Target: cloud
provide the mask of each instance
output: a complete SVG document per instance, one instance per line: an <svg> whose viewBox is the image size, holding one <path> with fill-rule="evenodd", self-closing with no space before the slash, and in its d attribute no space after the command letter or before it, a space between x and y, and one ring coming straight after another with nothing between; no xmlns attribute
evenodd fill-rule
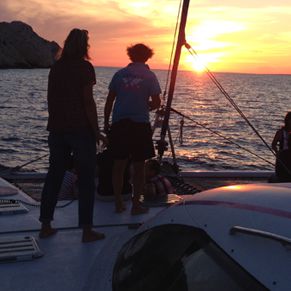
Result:
<svg viewBox="0 0 291 291"><path fill-rule="evenodd" d="M127 60L125 49L128 45L137 42L145 42L154 48L156 52L155 56L151 62L156 66L167 67L168 57L170 53L179 4L179 0L149 0L145 1L101 0L59 0L52 2L48 0L0 0L0 19L5 21L20 20L32 26L36 33L49 40L55 40L61 45L70 30L74 27L88 29L90 36L92 63L102 65L123 65ZM220 23L224 21L232 26L239 25L245 29L230 32L225 29L215 36L203 41L202 48L215 52L223 52L225 56L231 54L240 59L242 52L266 51L261 57L269 58L272 54L271 50L277 52L282 51L275 47L285 44L284 55L289 55L291 45L289 40L284 38L290 35L289 23L291 14L291 5L290 0L281 0L277 3L273 0L258 1L248 0L223 0L216 4L209 0L191 1L188 15L187 32L190 41L195 36L193 28L207 22Z"/></svg>
<svg viewBox="0 0 291 291"><path fill-rule="evenodd" d="M53 5L50 0L13 0L15 1L2 0L0 3L0 18L6 21L19 20L25 22L33 27L36 33L49 40L55 40L62 46L64 40L70 30L75 27L87 29L89 31L91 46L91 54L94 62L99 63L102 58L102 65L122 64L127 58L125 54L125 48L130 44L137 42L147 42L149 45L158 44L159 46L168 44L167 36L171 36L173 32L174 20L164 21L164 17L159 16L160 11L156 5L142 7L142 2L111 1L61 0L55 1ZM168 1L167 9L167 14L172 13L173 4L176 1ZM111 56L106 61L104 57L106 53ZM158 3L161 4L165 3L165 0Z"/></svg>
<svg viewBox="0 0 291 291"><path fill-rule="evenodd" d="M121 34L126 36L139 35L146 33L159 34L157 28L154 23L154 19L147 18L148 13L152 15L158 13L157 9L150 9L141 13L134 13L140 11L137 7L127 4L123 4L118 1L89 1L81 0L77 1L59 0L52 5L51 1L45 0L33 0L15 1L2 0L0 4L0 18L7 21L16 20L21 20L31 25L35 30L47 35L52 34L58 38L63 39L68 30L74 27L83 27L97 32L102 36L110 39L114 38L118 38Z"/></svg>
<svg viewBox="0 0 291 291"><path fill-rule="evenodd" d="M251 0L223 0L219 1L219 4L215 3L211 0L197 0L191 2L191 6L194 7L202 7L205 9L209 9L213 8L215 9L221 7L237 8L242 9L240 8L253 9L260 8L260 9L268 7L282 7L291 6L290 0L282 0L278 1L272 0L257 1Z"/></svg>

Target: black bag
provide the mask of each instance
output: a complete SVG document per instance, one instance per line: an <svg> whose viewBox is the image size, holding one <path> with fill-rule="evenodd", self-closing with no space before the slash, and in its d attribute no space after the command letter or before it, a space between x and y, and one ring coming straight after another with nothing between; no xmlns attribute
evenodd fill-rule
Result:
<svg viewBox="0 0 291 291"><path fill-rule="evenodd" d="M98 182L97 191L100 196L108 197L109 196L114 196L113 188L112 183L112 177L113 159L108 149L106 149L102 152L97 154L96 159L98 171ZM124 177L124 183L122 191L122 195L127 195L132 193L132 186L130 182L130 164L128 161L128 164L125 170Z"/></svg>

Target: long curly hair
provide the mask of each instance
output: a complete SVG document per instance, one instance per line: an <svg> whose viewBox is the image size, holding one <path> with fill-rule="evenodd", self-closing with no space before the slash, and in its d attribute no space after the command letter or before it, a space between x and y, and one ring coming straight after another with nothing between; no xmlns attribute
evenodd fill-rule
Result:
<svg viewBox="0 0 291 291"><path fill-rule="evenodd" d="M75 28L71 30L64 43L64 46L61 53L60 59L63 60L67 60L84 59L89 60L90 58L88 52L89 48L89 44L88 42L89 40L88 31Z"/></svg>

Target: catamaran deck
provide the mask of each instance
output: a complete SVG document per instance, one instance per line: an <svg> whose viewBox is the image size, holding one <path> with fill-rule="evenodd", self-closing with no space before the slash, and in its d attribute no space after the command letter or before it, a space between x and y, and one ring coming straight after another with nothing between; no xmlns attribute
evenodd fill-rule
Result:
<svg viewBox="0 0 291 291"><path fill-rule="evenodd" d="M78 205L76 200L64 208L56 208L53 226L59 229L56 235L47 239L38 239L38 232L40 228L39 215L39 208L25 205L29 211L25 213L0 215L0 245L7 238L12 241L16 239L30 236L36 238L40 250L44 255L36 259L21 262L21 253L17 256L11 254L9 260L0 264L0 271L1 291L27 291L66 290L70 291L91 290L111 290L111 275L108 270L111 270L118 251L126 239L135 232L137 226L162 211L163 207L151 208L148 214L137 216L130 215L130 205L127 201L127 211L121 214L114 213L113 203L95 201L94 218L94 225L98 231L104 232L106 236L104 240L85 244L81 242L81 230L77 227L78 221ZM8 187L16 190L17 195L1 195L2 204L4 199L18 199L33 204L38 204L36 201L0 177L0 188ZM110 258L102 256L103 250L110 247L114 250ZM60 201L58 205L66 204L66 201ZM8 251L4 248L2 254Z"/></svg>
<svg viewBox="0 0 291 291"><path fill-rule="evenodd" d="M184 181L186 183L192 186L199 192L200 191L206 190L223 186L228 186L238 184L263 183L266 183L272 174L275 174L271 171L235 171L182 171L179 175ZM44 182L45 173L29 172L25 172L11 173L7 172L6 174L2 174L2 177L8 180L19 188L25 193L31 197L36 200L40 200L40 194L42 190ZM177 194L184 194L183 189L182 188L180 192L178 188Z"/></svg>

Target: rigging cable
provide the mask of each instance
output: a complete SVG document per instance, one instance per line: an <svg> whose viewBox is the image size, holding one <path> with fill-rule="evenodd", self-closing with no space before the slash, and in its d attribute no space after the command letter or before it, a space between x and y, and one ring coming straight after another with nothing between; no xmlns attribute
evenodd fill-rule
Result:
<svg viewBox="0 0 291 291"><path fill-rule="evenodd" d="M187 119L200 126L218 136L235 145L241 149L242 149L253 155L262 160L274 166L274 163L271 162L253 152L246 148L240 145L229 138L224 136L221 134L211 129L203 124L196 121L190 117L185 115L182 113L178 111L173 108L171 108L171 111L181 116L186 119Z"/></svg>
<svg viewBox="0 0 291 291"><path fill-rule="evenodd" d="M164 117L164 104L166 100L167 90L168 92L168 86L171 70L173 60L173 56L177 35L179 21L179 17L181 12L182 2L182 0L180 0L177 17L176 20L175 28L171 51L169 65L167 70L167 74L165 84L164 91L162 97L162 104L160 108L156 110L152 128L152 135L154 134L155 130L157 127L161 127Z"/></svg>
<svg viewBox="0 0 291 291"><path fill-rule="evenodd" d="M248 119L235 102L231 97L226 91L221 84L216 78L212 72L204 65L203 65L207 74L220 91L226 98L235 109L246 122L269 150L276 156L276 155L272 149L258 131ZM185 46L189 52L193 57L199 58L197 52L187 43L186 42Z"/></svg>
<svg viewBox="0 0 291 291"><path fill-rule="evenodd" d="M163 95L163 101L164 103L166 98L168 87L169 79L172 65L173 57L174 50L177 36L178 26L179 22L179 18L181 11L182 4L182 0L181 0L179 5L177 18L176 21L175 29L174 34L171 51L170 58L169 67L168 65L167 75L166 79L164 92Z"/></svg>
<svg viewBox="0 0 291 291"><path fill-rule="evenodd" d="M170 57L169 65L168 67L166 79L164 91L162 97L162 106L157 110L156 110L154 122L152 128L152 135L153 135L156 128L162 126L163 121L164 117L164 104L166 101L166 96L168 92L168 87L171 70L173 59L174 50L177 37L177 33L178 29L180 14L181 14L182 2L184 0L180 0L177 17L176 20L175 28ZM168 135L170 142L171 150L174 162L177 168L175 152L172 139L170 131L170 129L168 126ZM168 143L164 142L164 147L166 147ZM157 143L157 148L159 148L159 143Z"/></svg>
<svg viewBox="0 0 291 291"><path fill-rule="evenodd" d="M204 68L207 74L220 91L226 98L235 109L251 128L254 132L261 140L269 151L275 156L277 162L281 164L289 175L291 176L291 170L287 167L285 163L282 159L278 159L277 155L265 140L260 134L258 131L248 119L235 102L231 97L226 91L214 75L207 67L207 66L203 65ZM186 41L185 46L191 55L196 58L199 59L199 57L196 51L195 51Z"/></svg>
<svg viewBox="0 0 291 291"><path fill-rule="evenodd" d="M165 139L167 131L169 124L170 110L174 92L177 74L182 47L185 43L185 28L186 24L189 5L190 0L183 0L183 4L181 10L179 30L178 34L176 47L171 73L169 88L168 92L168 96L165 108L165 112L163 121L160 135L160 139L157 143L157 147L159 159L160 161L166 148L166 144Z"/></svg>

